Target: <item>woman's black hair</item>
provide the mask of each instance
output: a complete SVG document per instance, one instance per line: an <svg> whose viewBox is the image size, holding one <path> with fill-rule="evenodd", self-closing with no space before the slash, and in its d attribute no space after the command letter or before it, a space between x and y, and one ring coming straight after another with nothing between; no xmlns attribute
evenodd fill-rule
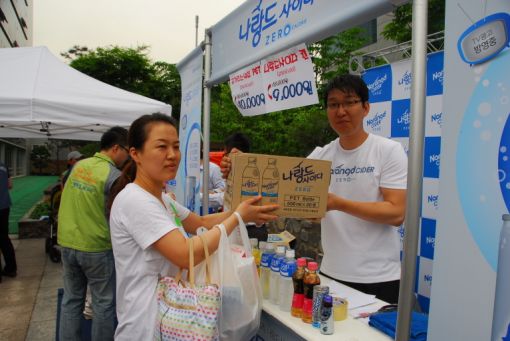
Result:
<svg viewBox="0 0 510 341"><path fill-rule="evenodd" d="M150 125L157 123L167 123L178 129L177 125L177 121L173 118L167 115L159 113L154 113L141 116L132 123L129 129L127 140L129 148L134 148L137 150L142 150L145 143L146 143L150 130ZM123 167L121 175L116 181L111 191L108 206L110 208L117 194L129 183L133 182L136 176L136 162L130 158Z"/></svg>

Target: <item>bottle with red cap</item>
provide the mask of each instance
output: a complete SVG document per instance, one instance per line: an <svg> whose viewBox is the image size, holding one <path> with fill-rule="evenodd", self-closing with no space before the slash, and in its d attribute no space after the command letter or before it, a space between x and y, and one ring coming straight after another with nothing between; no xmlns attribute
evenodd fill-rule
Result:
<svg viewBox="0 0 510 341"><path fill-rule="evenodd" d="M320 284L320 278L317 273L318 265L316 262L308 262L308 271L305 275L303 280L304 288L304 296L302 318L303 322L308 323L312 323L313 299L313 287Z"/></svg>
<svg viewBox="0 0 510 341"><path fill-rule="evenodd" d="M302 312L304 296L303 280L305 275L306 259L304 258L297 258L297 268L293 275L293 282L294 292L292 301L291 312L292 316L302 318Z"/></svg>

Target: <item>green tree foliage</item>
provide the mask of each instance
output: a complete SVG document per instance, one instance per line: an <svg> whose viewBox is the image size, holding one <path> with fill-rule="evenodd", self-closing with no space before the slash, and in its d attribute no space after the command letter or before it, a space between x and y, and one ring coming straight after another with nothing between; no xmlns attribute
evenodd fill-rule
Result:
<svg viewBox="0 0 510 341"><path fill-rule="evenodd" d="M275 154L293 156L306 156L317 146L322 146L338 136L329 126L325 110L320 104L286 110L253 117L243 117L233 103L230 90L228 84L221 84L213 89L211 109L211 140L219 144L231 133L241 131L250 137L252 144L252 151L258 153ZM362 47L365 42L361 29L357 28L345 31L308 47L313 59L318 86L319 100L322 100L323 86L330 79L339 74L348 72L348 65L350 54Z"/></svg>
<svg viewBox="0 0 510 341"><path fill-rule="evenodd" d="M70 60L70 66L94 78L116 87L164 102L172 105L173 116L178 118L180 110L180 100L181 94L179 74L175 65L160 61L152 62L148 56L149 49L146 45L135 48L126 48L115 46L90 50L85 47L75 46L61 55Z"/></svg>
<svg viewBox="0 0 510 341"><path fill-rule="evenodd" d="M86 157L90 157L94 155L95 153L100 151L100 146L99 142L91 142L84 145L79 148L79 152Z"/></svg>
<svg viewBox="0 0 510 341"><path fill-rule="evenodd" d="M31 152L30 156L31 162L32 160L33 165L39 169L39 174L43 174L42 173L43 168L47 166L50 156L50 152L47 146L43 145L34 145Z"/></svg>
<svg viewBox="0 0 510 341"><path fill-rule="evenodd" d="M398 43L409 41L412 39L412 3L408 3L397 8L393 11L394 19L386 25L381 34L387 39L392 40ZM428 34L438 32L444 30L445 12L445 0L428 0Z"/></svg>

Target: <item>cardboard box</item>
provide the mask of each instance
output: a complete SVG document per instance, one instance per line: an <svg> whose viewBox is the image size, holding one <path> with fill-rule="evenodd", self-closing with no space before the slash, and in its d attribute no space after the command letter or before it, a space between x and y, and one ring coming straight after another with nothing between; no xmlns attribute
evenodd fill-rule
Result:
<svg viewBox="0 0 510 341"><path fill-rule="evenodd" d="M237 207L240 202L257 195L262 195L261 204L279 204L280 208L275 213L281 217L304 218L322 218L326 211L328 190L330 181L331 163L330 161L291 157L244 153L231 154L232 169L227 180L227 184L224 199L224 205L228 209Z"/></svg>
<svg viewBox="0 0 510 341"><path fill-rule="evenodd" d="M291 242L296 239L294 235L287 231L284 231L278 234L268 234L267 242L274 243L275 247L281 245L286 247L287 248L291 248L290 245Z"/></svg>

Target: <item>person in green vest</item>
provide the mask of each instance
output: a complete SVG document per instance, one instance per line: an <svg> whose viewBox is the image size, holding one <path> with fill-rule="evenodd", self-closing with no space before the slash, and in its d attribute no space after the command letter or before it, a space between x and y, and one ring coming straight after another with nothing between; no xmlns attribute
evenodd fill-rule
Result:
<svg viewBox="0 0 510 341"><path fill-rule="evenodd" d="M94 319L92 325L92 340L113 340L115 313L115 271L108 219L107 203L111 187L120 175L120 169L128 159L127 142L127 129L120 127L113 127L102 135L100 143L100 152L89 158L81 160L75 164L64 186L58 216L58 243L62 249L64 292L60 324L60 340L81 340L81 321L88 284L92 297L92 308L94 312Z"/></svg>

